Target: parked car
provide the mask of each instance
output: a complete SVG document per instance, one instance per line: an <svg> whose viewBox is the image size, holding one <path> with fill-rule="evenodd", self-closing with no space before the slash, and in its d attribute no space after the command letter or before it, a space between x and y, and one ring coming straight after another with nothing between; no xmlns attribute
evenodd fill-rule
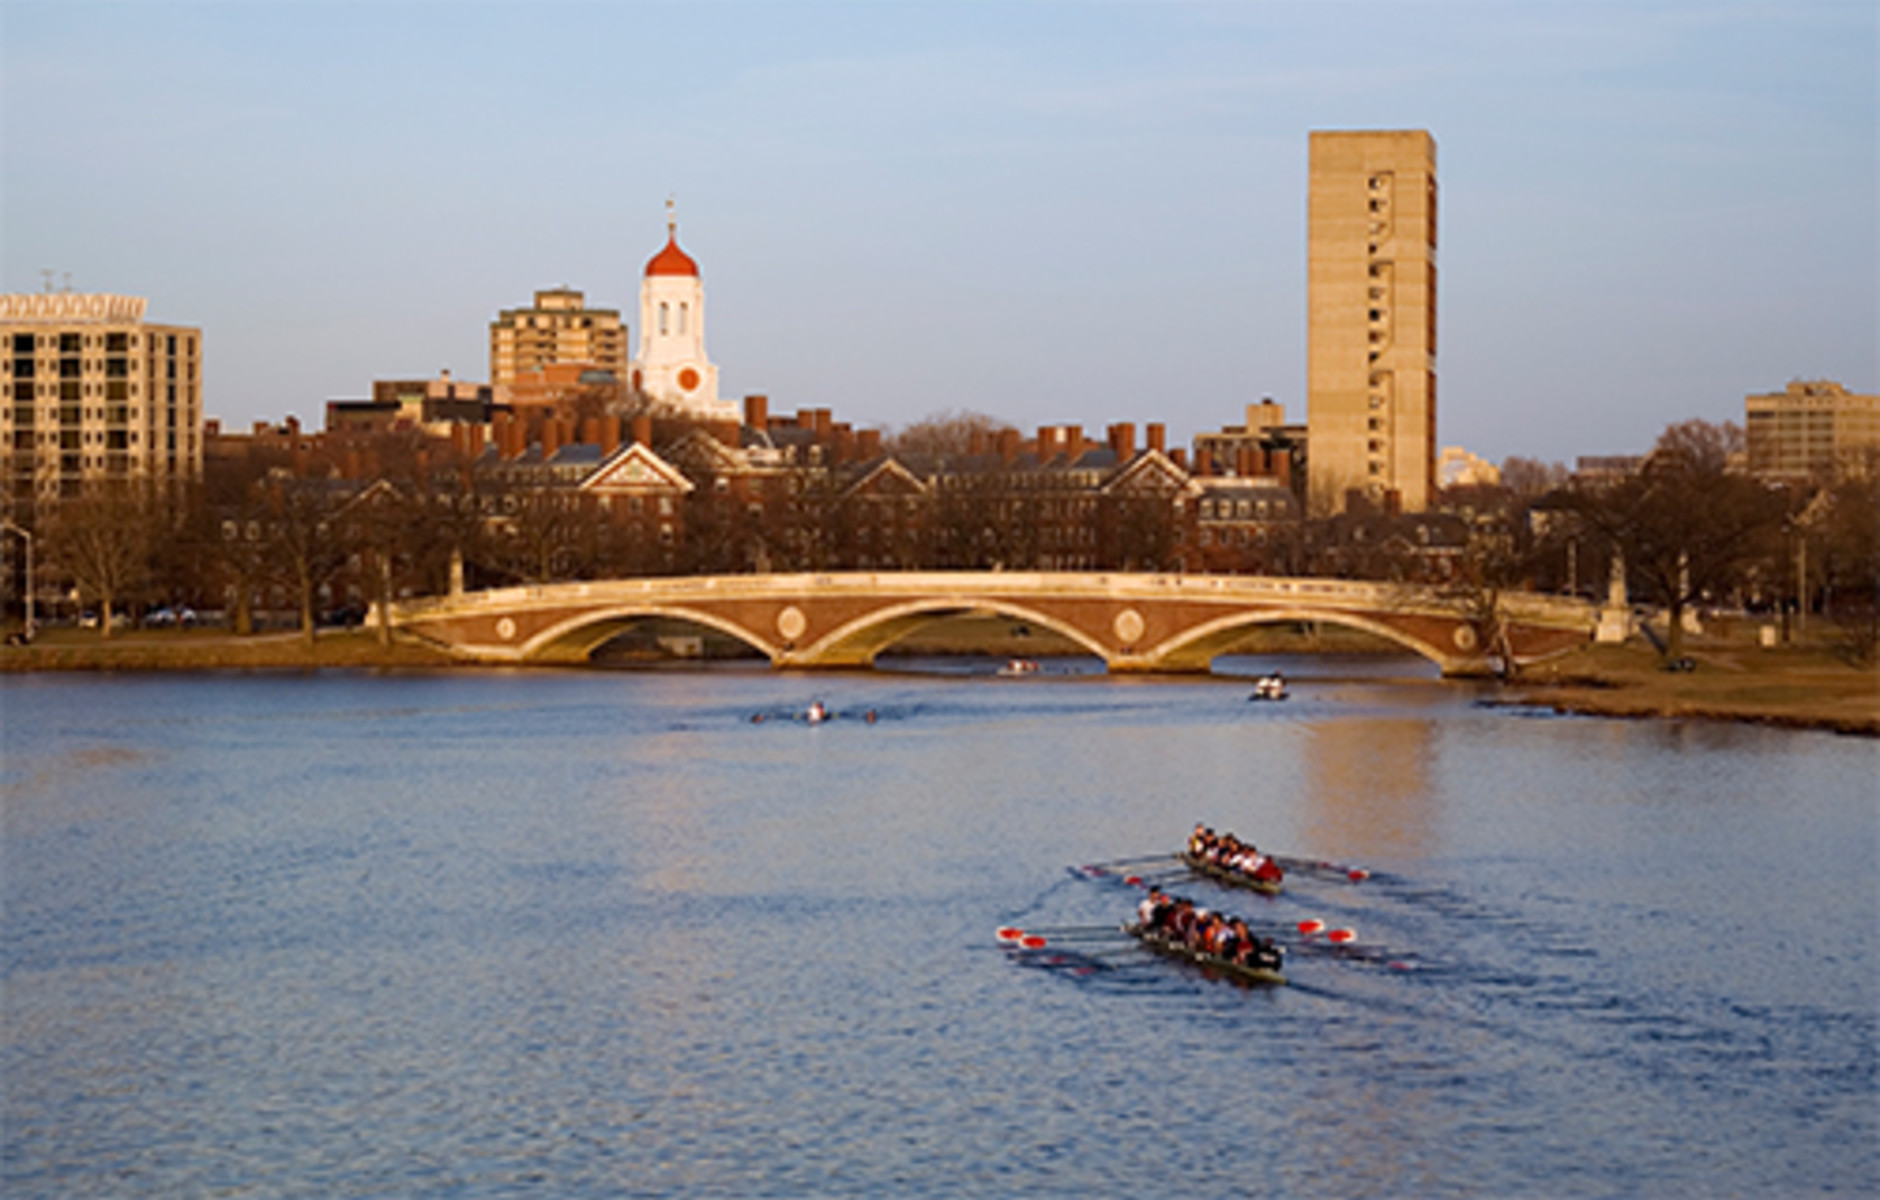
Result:
<svg viewBox="0 0 1880 1200"><path fill-rule="evenodd" d="M197 618L195 612L187 606L170 607L166 606L153 610L145 615L144 622L145 627L189 627L195 625Z"/></svg>

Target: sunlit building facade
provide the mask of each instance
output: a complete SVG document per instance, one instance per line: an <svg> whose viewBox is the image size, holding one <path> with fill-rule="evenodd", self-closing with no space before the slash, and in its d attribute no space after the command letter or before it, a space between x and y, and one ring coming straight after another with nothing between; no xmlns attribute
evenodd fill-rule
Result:
<svg viewBox="0 0 1880 1200"><path fill-rule="evenodd" d="M199 327L146 323L146 298L120 295L52 292L0 295L0 383L7 401L0 409L0 439L6 447L6 497L10 512L24 516L80 492L89 482L134 479L162 483L195 480L202 472L202 336Z"/></svg>
<svg viewBox="0 0 1880 1200"><path fill-rule="evenodd" d="M1434 139L1425 131L1313 132L1310 137L1308 220L1308 405L1309 499L1315 516L1343 511L1354 493L1383 506L1418 512L1428 506L1435 488L1436 436L1437 192Z"/></svg>

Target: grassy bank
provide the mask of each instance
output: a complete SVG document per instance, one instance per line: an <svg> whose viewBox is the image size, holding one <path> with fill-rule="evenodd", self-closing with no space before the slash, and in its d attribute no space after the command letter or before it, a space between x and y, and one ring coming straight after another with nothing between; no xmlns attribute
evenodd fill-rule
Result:
<svg viewBox="0 0 1880 1200"><path fill-rule="evenodd" d="M1749 721L1880 737L1880 675L1872 665L1856 666L1819 644L1762 648L1746 638L1699 639L1686 649L1696 667L1688 672L1666 672L1657 653L1645 644L1594 645L1532 668L1510 686L1508 695L1516 702L1548 706L1558 711L1617 717L1659 717Z"/></svg>
<svg viewBox="0 0 1880 1200"><path fill-rule="evenodd" d="M0 649L0 671L191 671L223 669L416 668L456 666L446 654L425 644L395 640L389 645L381 645L374 631L355 629L321 630L310 644L299 631L239 637L220 630L122 630L106 640L95 630L45 629L31 646Z"/></svg>

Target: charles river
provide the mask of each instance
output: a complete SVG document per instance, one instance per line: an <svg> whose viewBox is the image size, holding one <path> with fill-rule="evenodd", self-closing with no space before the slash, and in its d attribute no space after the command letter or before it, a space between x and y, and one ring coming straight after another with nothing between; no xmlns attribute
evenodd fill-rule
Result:
<svg viewBox="0 0 1880 1200"><path fill-rule="evenodd" d="M963 1196L1588 1197L1873 1195L1880 1179L1876 1042L1880 750L1875 741L1747 726L1570 718L1485 706L1478 685L1441 682L1415 660L1287 660L1291 700L1250 704L1244 680L1113 680L1074 660L1013 680L975 662L918 662L872 673L791 676L739 665L670 670L9 677L0 683L4 723L3 1159L5 1197ZM1179 890L1280 936L1292 986L1252 989L1155 957L1102 928L1015 953L993 931L1116 925L1141 893L1074 867L1176 849L1197 820L1285 853L1373 872L1295 871L1277 899L1184 880ZM1297 932L1311 918L1358 935L1342 950ZM836 715L817 727L796 718L815 699Z"/></svg>

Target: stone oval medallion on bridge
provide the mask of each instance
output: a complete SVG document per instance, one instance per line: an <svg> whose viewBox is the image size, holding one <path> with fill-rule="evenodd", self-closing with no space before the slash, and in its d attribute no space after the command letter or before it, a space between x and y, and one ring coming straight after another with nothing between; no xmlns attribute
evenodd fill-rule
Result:
<svg viewBox="0 0 1880 1200"><path fill-rule="evenodd" d="M1146 628L1144 617L1134 608L1125 610L1115 616L1112 627L1118 640L1126 645L1133 645L1140 639Z"/></svg>
<svg viewBox="0 0 1880 1200"><path fill-rule="evenodd" d="M1463 652L1473 651L1477 646L1478 640L1475 630L1467 625L1462 625L1455 628L1452 639L1456 647Z"/></svg>
<svg viewBox="0 0 1880 1200"><path fill-rule="evenodd" d="M508 617L503 617L496 622L495 630L499 638L505 641L513 640L517 628L514 620Z"/></svg>
<svg viewBox="0 0 1880 1200"><path fill-rule="evenodd" d="M776 626L779 633L786 640L793 641L802 636L807 627L807 619L800 609L794 606L788 606L778 613L776 620Z"/></svg>

